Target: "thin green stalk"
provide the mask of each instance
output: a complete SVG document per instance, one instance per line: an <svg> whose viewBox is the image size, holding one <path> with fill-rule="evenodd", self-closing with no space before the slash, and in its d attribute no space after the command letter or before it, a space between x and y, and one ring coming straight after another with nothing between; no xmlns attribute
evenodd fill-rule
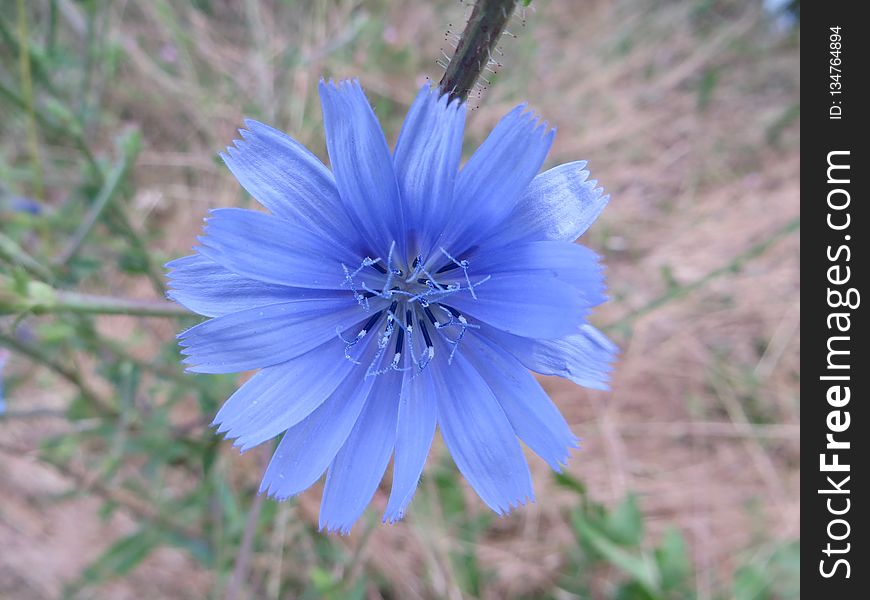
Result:
<svg viewBox="0 0 870 600"><path fill-rule="evenodd" d="M35 312L72 312L82 314L126 315L139 316L174 317L188 317L192 315L187 309L173 302L159 301L136 300L64 291L57 291L53 300L44 305L35 307Z"/></svg>
<svg viewBox="0 0 870 600"><path fill-rule="evenodd" d="M43 174L39 151L33 95L33 84L31 74L27 17L24 0L17 0L19 48L19 66L22 92L27 113L27 139L33 171L34 183L34 190L36 197L40 199L44 198Z"/></svg>
<svg viewBox="0 0 870 600"><path fill-rule="evenodd" d="M782 239L799 230L800 226L800 217L795 217L770 236L741 253L725 264L709 272L702 277L686 285L676 285L663 294L619 319L603 327L603 331L610 331L631 326L640 318L654 311L671 302L684 297L692 292L702 288L712 281L724 275L739 272L747 262L763 254Z"/></svg>
<svg viewBox="0 0 870 600"><path fill-rule="evenodd" d="M146 262L146 272L156 292L162 296L165 292L162 273L155 265L145 243L130 222L126 212L119 206L110 203L107 209L108 222L114 231L127 239L135 251L142 256ZM65 123L57 123L51 118L45 115L36 107L35 116L40 125L59 134L68 136L84 157L92 172L96 184L102 187L106 178L103 168L96 159L84 137L81 126L70 111L64 107ZM0 97L6 98L10 102L26 112L27 104L24 99L0 82Z"/></svg>
<svg viewBox="0 0 870 600"><path fill-rule="evenodd" d="M196 388L202 391L211 393L209 384L201 378L185 375L177 362L173 362L171 365L159 363L153 360L143 360L129 353L123 344L114 339L100 335L95 329L91 328L89 334L93 339L89 341L88 337L84 337L81 341L89 345L95 352L106 351L114 356L115 360L128 362L165 380L170 380L185 387Z"/></svg>
<svg viewBox="0 0 870 600"><path fill-rule="evenodd" d="M516 0L477 0L454 53L439 84L442 93L449 94L450 99L458 98L464 102L477 84L479 79L488 66L493 63L492 52L497 45L514 10Z"/></svg>
<svg viewBox="0 0 870 600"><path fill-rule="evenodd" d="M0 344L18 353L28 357L35 362L48 368L78 388L82 396L100 415L111 417L116 414L115 409L107 404L99 395L86 384L79 371L68 367L57 361L38 347L21 342L11 335L0 331Z"/></svg>
<svg viewBox="0 0 870 600"><path fill-rule="evenodd" d="M32 44L28 43L27 50L33 77L35 81L39 82L41 86L56 95L56 90L51 81L50 76L50 69L46 64L43 56L35 51ZM20 51L18 38L7 28L5 20L0 18L0 41L7 45L11 52L17 53Z"/></svg>
<svg viewBox="0 0 870 600"><path fill-rule="evenodd" d="M11 264L20 266L30 273L38 278L48 281L52 280L52 275L49 269L32 257L13 240L4 234L0 232L0 259L1 259Z"/></svg>
<svg viewBox="0 0 870 600"><path fill-rule="evenodd" d="M43 113L38 105L34 105L34 115L39 125L45 129L60 135L64 135L71 139L76 148L82 153L92 171L100 174L100 166L84 138L81 127L74 117L68 110L64 110L64 122L59 123L53 118ZM23 111L28 111L28 103L13 90L7 87L0 80L0 96ZM66 108L61 105L56 105L57 109Z"/></svg>
<svg viewBox="0 0 870 600"><path fill-rule="evenodd" d="M128 172L138 153L139 148L138 135L128 135L121 145L124 150L122 157L109 174L96 198L74 234L60 253L53 261L55 266L65 264L76 255L82 246L86 238L110 203L116 196Z"/></svg>

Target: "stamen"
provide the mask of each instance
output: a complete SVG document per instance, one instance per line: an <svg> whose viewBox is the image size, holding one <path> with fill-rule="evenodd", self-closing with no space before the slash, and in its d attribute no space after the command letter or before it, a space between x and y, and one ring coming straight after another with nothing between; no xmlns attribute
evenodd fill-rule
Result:
<svg viewBox="0 0 870 600"><path fill-rule="evenodd" d="M423 310L427 317L436 328L440 328L440 324L435 316L432 312L428 305L423 307Z"/></svg>
<svg viewBox="0 0 870 600"><path fill-rule="evenodd" d="M445 273L451 271L460 267L460 265L452 262L448 263L435 272L437 273L435 274L440 274Z"/></svg>
<svg viewBox="0 0 870 600"><path fill-rule="evenodd" d="M476 301L477 298L474 289L474 285L472 285L468 272L469 264L467 260L458 260L451 255L442 247L440 249L443 254L460 268L461 268L465 277L470 292L472 296Z"/></svg>
<svg viewBox="0 0 870 600"><path fill-rule="evenodd" d="M422 334L425 342L429 359L430 361L434 356L434 346L426 325L424 321L419 321L421 329Z"/></svg>
<svg viewBox="0 0 870 600"><path fill-rule="evenodd" d="M421 255L416 256L408 263L394 260L396 245L394 241L390 246L386 260L366 258L354 272L343 265L346 281L358 302L368 310L370 298L382 298L389 301L389 306L370 316L353 339L346 340L338 330L337 334L345 344L345 357L357 364L358 351L352 352L355 345L374 331L377 347L371 355L365 376L369 377L387 373L392 370L421 372L434 359L435 347L429 326L434 327L436 332L450 348L448 359L450 363L467 329L480 327L472 323L456 308L443 302L452 294L468 291L473 298L477 298L474 288L489 280L488 276L472 283L469 271L469 261L456 259L441 247L441 252L449 261L434 273L427 270L428 266L438 266ZM355 277L368 266L374 270L355 281ZM445 278L450 282L440 283L438 274L452 273ZM466 285L461 285L462 278L451 271L462 270ZM390 360L386 355L390 346L394 349ZM408 357L405 368L401 367L405 353ZM421 332L415 339L415 328ZM377 277L374 272L380 273L384 279Z"/></svg>
<svg viewBox="0 0 870 600"><path fill-rule="evenodd" d="M383 314L383 311L379 311L379 312L373 315L364 325L361 331L357 334L357 338L360 339L366 335L371 328Z"/></svg>
<svg viewBox="0 0 870 600"><path fill-rule="evenodd" d="M453 317L459 320L463 325L467 325L468 323L466 319L458 310L451 306L444 304L440 304L443 308L447 310Z"/></svg>
<svg viewBox="0 0 870 600"><path fill-rule="evenodd" d="M353 340L346 340L340 331L337 330L337 335L345 344L344 357L355 364L361 364L350 355L350 350L362 340L372 328L383 314L383 310L379 312L371 316L366 322Z"/></svg>
<svg viewBox="0 0 870 600"><path fill-rule="evenodd" d="M393 368L397 367L401 359L402 350L404 341L404 329L400 327L396 335L395 352L392 363Z"/></svg>

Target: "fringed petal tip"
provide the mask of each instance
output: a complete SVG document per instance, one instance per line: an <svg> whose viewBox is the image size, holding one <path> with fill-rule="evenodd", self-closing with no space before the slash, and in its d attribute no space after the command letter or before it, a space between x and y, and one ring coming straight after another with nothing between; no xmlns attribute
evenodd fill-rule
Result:
<svg viewBox="0 0 870 600"><path fill-rule="evenodd" d="M277 502L285 502L298 495L299 494L280 494L277 489L270 480L264 479L261 483L258 489L258 495L263 495Z"/></svg>
<svg viewBox="0 0 870 600"><path fill-rule="evenodd" d="M319 88L321 92L331 89L340 92L346 91L347 87L353 90L363 91L359 78L347 78L335 80L332 77L327 80L321 77L319 81Z"/></svg>
<svg viewBox="0 0 870 600"><path fill-rule="evenodd" d="M523 102L515 107L505 118L512 117L517 118L517 123L523 126L530 128L530 133L535 134L543 138L548 137L551 143L557 131L556 127L550 127L549 122L538 112L534 109L529 107L528 102Z"/></svg>
<svg viewBox="0 0 870 600"><path fill-rule="evenodd" d="M456 97L451 100L449 92L442 91L439 85L429 79L420 86L416 101L426 100L428 102L433 102L439 105L443 109L458 110L466 104L461 98Z"/></svg>
<svg viewBox="0 0 870 600"><path fill-rule="evenodd" d="M490 506L491 509L500 517L506 517L513 511L521 508L530 503L534 504L536 500L534 494L532 493L529 495L524 497L509 501L505 504L501 504L496 507Z"/></svg>
<svg viewBox="0 0 870 600"><path fill-rule="evenodd" d="M567 445L565 449L565 453L554 462L548 462L548 464L553 471L557 473L562 473L564 469L568 464L572 456L572 451L577 451L581 449L580 441L581 442L579 437L574 436L572 440Z"/></svg>
<svg viewBox="0 0 870 600"><path fill-rule="evenodd" d="M349 535L353 525L348 525L328 523L320 523L318 530L320 532L329 535L338 535L345 536Z"/></svg>

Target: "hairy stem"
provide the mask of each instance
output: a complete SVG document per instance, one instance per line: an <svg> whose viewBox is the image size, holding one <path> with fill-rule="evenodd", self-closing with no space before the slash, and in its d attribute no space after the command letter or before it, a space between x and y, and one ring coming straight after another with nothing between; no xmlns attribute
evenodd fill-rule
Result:
<svg viewBox="0 0 870 600"><path fill-rule="evenodd" d="M460 38L456 49L439 84L442 93L449 94L450 101L456 98L465 101L492 59L492 51L497 45L514 10L516 0L477 0L470 17Z"/></svg>

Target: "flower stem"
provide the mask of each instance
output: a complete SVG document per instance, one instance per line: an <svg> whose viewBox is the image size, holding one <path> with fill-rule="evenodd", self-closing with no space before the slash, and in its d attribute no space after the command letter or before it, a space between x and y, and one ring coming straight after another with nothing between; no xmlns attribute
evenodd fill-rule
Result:
<svg viewBox="0 0 870 600"><path fill-rule="evenodd" d="M175 317L190 317L192 313L180 305L162 300L139 300L89 294L55 289L45 282L33 280L23 283L15 279L0 275L0 314L21 314L28 313L41 314L64 313Z"/></svg>
<svg viewBox="0 0 870 600"><path fill-rule="evenodd" d="M799 230L800 226L800 217L795 217L772 234L736 256L727 263L709 272L700 278L688 284L675 286L666 292L646 304L615 321L601 328L606 332L631 327L637 320L671 302L679 299L705 286L712 281L724 275L739 272L747 262L763 254L782 239Z"/></svg>
<svg viewBox="0 0 870 600"><path fill-rule="evenodd" d="M160 301L137 300L64 291L57 291L56 300L44 307L38 307L37 310L42 309L46 312L70 312L81 313L171 317L183 317L193 315L189 311L176 303Z"/></svg>
<svg viewBox="0 0 870 600"><path fill-rule="evenodd" d="M31 256L12 239L0 232L0 259L10 263L21 267L38 278L46 280L50 280L52 276L51 272L44 266Z"/></svg>
<svg viewBox="0 0 870 600"><path fill-rule="evenodd" d="M477 0L455 51L439 84L442 93L449 94L450 101L456 98L465 101L492 59L492 52L498 43L513 12L516 0Z"/></svg>

